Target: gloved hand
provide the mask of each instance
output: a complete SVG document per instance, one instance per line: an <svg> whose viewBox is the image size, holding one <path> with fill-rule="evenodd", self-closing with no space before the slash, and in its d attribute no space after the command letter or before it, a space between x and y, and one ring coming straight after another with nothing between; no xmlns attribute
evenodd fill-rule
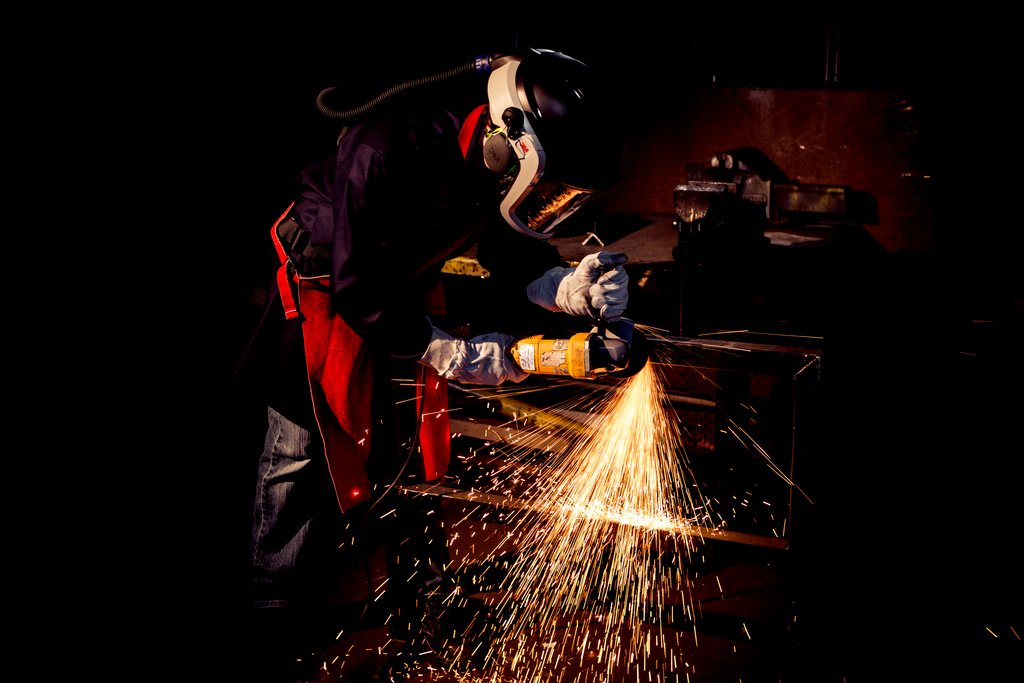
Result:
<svg viewBox="0 0 1024 683"><path fill-rule="evenodd" d="M577 316L588 316L594 319L600 318L613 322L618 320L626 310L628 299L628 275L623 267L628 257L620 252L602 251L585 256L576 268L553 268L527 286L527 296L533 302L549 310L560 311Z"/></svg>
<svg viewBox="0 0 1024 683"><path fill-rule="evenodd" d="M424 363L432 367L445 378L471 384L498 385L506 381L520 382L530 376L516 365L507 351L515 340L512 336L498 333L481 335L467 340L454 337L434 326L431 340L420 362Z"/></svg>

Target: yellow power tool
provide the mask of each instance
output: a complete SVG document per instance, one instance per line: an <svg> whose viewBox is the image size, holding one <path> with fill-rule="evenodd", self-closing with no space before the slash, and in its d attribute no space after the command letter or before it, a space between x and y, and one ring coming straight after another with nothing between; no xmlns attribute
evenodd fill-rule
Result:
<svg viewBox="0 0 1024 683"><path fill-rule="evenodd" d="M595 379L600 377L623 378L633 375L645 365L648 359L648 353L644 335L636 329L633 320L622 318L614 323L600 323L587 332L579 332L566 337L552 337L541 335L530 336L518 340L511 346L511 356L523 371L534 374L564 376L580 379Z"/></svg>

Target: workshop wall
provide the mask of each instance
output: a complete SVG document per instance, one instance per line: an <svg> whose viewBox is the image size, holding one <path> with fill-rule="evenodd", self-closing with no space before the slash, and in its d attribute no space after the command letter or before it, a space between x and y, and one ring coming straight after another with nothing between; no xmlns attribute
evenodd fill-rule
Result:
<svg viewBox="0 0 1024 683"><path fill-rule="evenodd" d="M991 178L1011 172L1009 158L999 151L1005 144L1003 131L1014 130L1005 88L1010 37L980 14L949 19L938 16L890 17L867 11L825 11L781 13L776 9L747 10L741 13L706 8L622 18L614 49L608 41L577 45L581 54L608 75L622 106L609 121L625 133L621 182L602 200L609 211L672 213L672 187L685 178L685 164L705 164L713 153L742 146L757 147L798 182L843 185L873 194L878 201L880 221L867 229L888 251L915 253L949 252L951 259L985 260L1000 253L1008 237L993 226L1006 219L993 203L974 201L963 185L969 172ZM558 45L557 32L550 30L543 37Z"/></svg>
<svg viewBox="0 0 1024 683"><path fill-rule="evenodd" d="M709 88L692 91L663 107L662 116L649 125L635 128L624 150L622 179L604 200L608 212L673 213L673 188L687 179L686 164L706 165L715 153L747 146L761 150L795 182L843 186L873 194L879 205L879 224L865 227L889 251L930 251L935 249L935 229L930 202L932 171L927 168L919 150L922 144L915 103L899 92L813 89Z"/></svg>

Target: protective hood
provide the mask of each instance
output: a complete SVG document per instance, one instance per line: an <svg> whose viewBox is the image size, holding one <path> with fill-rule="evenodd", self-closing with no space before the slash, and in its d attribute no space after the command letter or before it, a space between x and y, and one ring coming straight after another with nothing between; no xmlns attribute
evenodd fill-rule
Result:
<svg viewBox="0 0 1024 683"><path fill-rule="evenodd" d="M516 230L536 238L546 239L552 236L557 226L613 181L618 160L616 147L608 143L601 131L610 112L587 65L563 54L547 50L530 50L521 54L500 56L494 60L487 86L490 126L484 144L484 163L490 169L499 174L500 214Z"/></svg>

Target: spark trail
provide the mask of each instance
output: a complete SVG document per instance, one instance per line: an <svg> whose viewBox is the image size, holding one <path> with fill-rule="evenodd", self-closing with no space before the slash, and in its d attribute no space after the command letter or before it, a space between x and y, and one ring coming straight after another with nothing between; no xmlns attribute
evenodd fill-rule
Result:
<svg viewBox="0 0 1024 683"><path fill-rule="evenodd" d="M495 611L497 636L492 641L489 658L504 676L533 683L559 680L560 668L574 658L578 665L586 660L593 680L608 681L640 668L646 681L652 665L663 681L668 673L663 656L660 664L650 665L651 646L667 653L673 644L664 641L661 619L671 595L680 610L688 609L677 601L685 595L686 567L682 566L693 550L696 513L676 415L668 403L660 377L651 363L608 395L591 430L546 470L543 483L528 493L531 513L521 517L515 525L520 547L501 586L504 595Z"/></svg>

